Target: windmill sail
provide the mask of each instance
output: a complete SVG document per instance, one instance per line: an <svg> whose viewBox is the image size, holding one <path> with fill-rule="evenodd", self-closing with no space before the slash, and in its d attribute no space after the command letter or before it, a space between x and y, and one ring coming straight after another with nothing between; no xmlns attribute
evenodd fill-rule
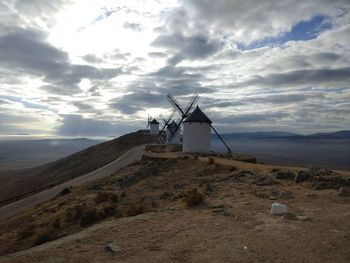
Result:
<svg viewBox="0 0 350 263"><path fill-rule="evenodd" d="M228 152L228 154L231 154L232 152L231 150L224 140L216 130L213 126L214 125L210 124L211 127L215 133L221 141L225 146L227 148Z"/></svg>
<svg viewBox="0 0 350 263"><path fill-rule="evenodd" d="M168 93L167 98L170 103L174 108L180 114L181 118L173 132L173 137L181 127L183 120L189 116L193 107L197 102L199 98L198 94L196 93L193 95L189 102L188 106L184 109L182 109L180 105L170 93Z"/></svg>

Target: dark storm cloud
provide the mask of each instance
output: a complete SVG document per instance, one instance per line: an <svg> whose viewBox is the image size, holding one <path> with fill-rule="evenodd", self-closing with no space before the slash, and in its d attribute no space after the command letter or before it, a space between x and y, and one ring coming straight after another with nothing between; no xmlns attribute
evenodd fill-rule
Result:
<svg viewBox="0 0 350 263"><path fill-rule="evenodd" d="M350 67L343 67L345 68L331 69L316 69L300 70L292 71L285 73L277 73L269 74L265 76L254 76L252 79L235 85L237 87L259 86L270 87L268 86L277 87L289 86L308 85L323 85L327 84L330 85L340 83L345 83L350 80Z"/></svg>
<svg viewBox="0 0 350 263"><path fill-rule="evenodd" d="M69 136L116 136L128 132L137 130L137 128L134 124L130 122L126 125L121 125L120 123L116 124L109 121L98 120L91 118L84 118L79 115L69 114L71 115L66 115L62 116L63 120L60 127L58 127L57 132L58 135Z"/></svg>
<svg viewBox="0 0 350 263"><path fill-rule="evenodd" d="M7 29L4 34L0 35L0 65L4 68L10 68L11 70L20 74L28 74L41 77L49 84L43 87L44 90L55 92L59 94L66 93L75 93L80 91L77 85L84 78L100 80L108 80L122 73L122 70L118 68L96 68L91 66L71 64L67 53L60 50L46 42L46 34L41 31L33 29L24 29L15 27Z"/></svg>
<svg viewBox="0 0 350 263"><path fill-rule="evenodd" d="M140 91L130 94L128 94L110 101L110 107L119 111L124 114L132 114L138 111L146 108L157 107L163 107L166 103L165 94L152 93L144 91Z"/></svg>
<svg viewBox="0 0 350 263"><path fill-rule="evenodd" d="M178 33L168 35L161 35L155 39L152 45L156 47L163 47L168 49L175 54L169 59L169 63L173 65L177 64L183 60L190 59L204 59L214 54L222 47L222 43L214 40L209 39L206 35L201 35L185 36Z"/></svg>

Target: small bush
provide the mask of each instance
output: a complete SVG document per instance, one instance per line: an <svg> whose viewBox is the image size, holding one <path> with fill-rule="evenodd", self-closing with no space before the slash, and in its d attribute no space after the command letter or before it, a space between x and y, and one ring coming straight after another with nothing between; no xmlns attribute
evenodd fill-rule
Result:
<svg viewBox="0 0 350 263"><path fill-rule="evenodd" d="M41 233L38 234L33 245L33 246L37 246L50 241L54 240L56 237L54 233L50 229L46 229L48 230L45 230Z"/></svg>
<svg viewBox="0 0 350 263"><path fill-rule="evenodd" d="M98 192L97 195L96 195L94 200L96 204L99 204L105 202L109 200L109 196L110 196L108 192Z"/></svg>
<svg viewBox="0 0 350 263"><path fill-rule="evenodd" d="M126 216L135 216L144 212L144 208L143 208L142 204L129 203L127 207L126 208L125 212Z"/></svg>
<svg viewBox="0 0 350 263"><path fill-rule="evenodd" d="M192 189L187 189L183 194L183 200L187 206L188 207L196 206L197 205L203 202L204 198L204 196L199 192L197 188L190 188Z"/></svg>
<svg viewBox="0 0 350 263"><path fill-rule="evenodd" d="M109 197L109 201L114 202L114 203L119 201L119 198L117 194L115 194L111 193Z"/></svg>
<svg viewBox="0 0 350 263"><path fill-rule="evenodd" d="M107 218L112 216L115 215L116 211L116 205L109 205L104 207L103 207L100 213L100 219Z"/></svg>
<svg viewBox="0 0 350 263"><path fill-rule="evenodd" d="M211 184L207 183L205 187L205 192L208 193L209 193L213 192L213 188Z"/></svg>
<svg viewBox="0 0 350 263"><path fill-rule="evenodd" d="M196 154L194 157L195 160L198 160L198 156Z"/></svg>
<svg viewBox="0 0 350 263"><path fill-rule="evenodd" d="M60 229L61 226L59 218L57 218L53 221L52 226L52 227L56 229Z"/></svg>
<svg viewBox="0 0 350 263"><path fill-rule="evenodd" d="M24 239L30 237L34 235L35 231L35 226L33 225L29 225L25 227L20 230L18 234L18 240Z"/></svg>
<svg viewBox="0 0 350 263"><path fill-rule="evenodd" d="M215 159L211 157L209 157L208 160L208 164L210 165L215 163Z"/></svg>
<svg viewBox="0 0 350 263"><path fill-rule="evenodd" d="M278 168L272 168L270 172L273 173L279 172L281 170Z"/></svg>
<svg viewBox="0 0 350 263"><path fill-rule="evenodd" d="M64 189L60 191L58 195L61 196L63 196L71 193L71 189L69 188L64 188Z"/></svg>
<svg viewBox="0 0 350 263"><path fill-rule="evenodd" d="M237 171L239 169L235 166L231 166L233 167L230 167L229 171Z"/></svg>
<svg viewBox="0 0 350 263"><path fill-rule="evenodd" d="M93 209L84 210L80 221L80 225L83 226L91 225L92 224L98 220L98 216L97 215L96 210L95 208L91 208Z"/></svg>

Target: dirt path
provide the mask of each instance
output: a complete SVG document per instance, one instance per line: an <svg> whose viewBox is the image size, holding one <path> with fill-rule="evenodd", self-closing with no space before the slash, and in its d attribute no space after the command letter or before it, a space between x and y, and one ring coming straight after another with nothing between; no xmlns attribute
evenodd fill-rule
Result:
<svg viewBox="0 0 350 263"><path fill-rule="evenodd" d="M67 182L23 199L19 201L5 206L0 208L0 219L3 219L9 217L26 209L33 207L38 204L48 200L56 196L59 192L68 187L80 185L86 182L90 181L110 175L116 171L140 159L144 151L145 145L141 145L131 149L114 161L96 170L79 177Z"/></svg>

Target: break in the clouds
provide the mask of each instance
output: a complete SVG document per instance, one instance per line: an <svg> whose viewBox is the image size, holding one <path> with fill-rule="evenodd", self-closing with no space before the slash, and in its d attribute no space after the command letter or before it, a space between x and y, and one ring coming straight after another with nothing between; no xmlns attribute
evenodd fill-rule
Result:
<svg viewBox="0 0 350 263"><path fill-rule="evenodd" d="M200 95L199 104L221 131L285 130L304 133L350 129L350 3L346 0L267 1L249 0L244 1L228 0L209 1L185 0L148 1L134 0L119 2L108 0L99 1L65 0L56 1L38 0L32 1L0 0L0 134L43 134L73 136L116 136L128 131L145 128L148 113L155 117L168 114L171 109L164 96L170 91L184 106L195 91Z"/></svg>

